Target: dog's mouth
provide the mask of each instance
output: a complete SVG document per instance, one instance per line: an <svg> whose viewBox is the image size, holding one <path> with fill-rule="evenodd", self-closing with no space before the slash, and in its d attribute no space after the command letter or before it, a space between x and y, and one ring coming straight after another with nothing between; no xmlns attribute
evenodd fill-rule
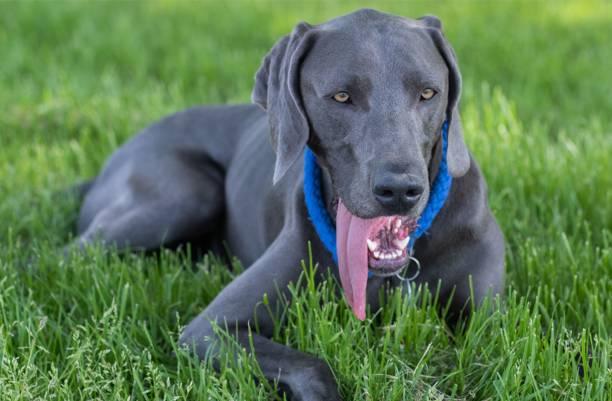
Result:
<svg viewBox="0 0 612 401"><path fill-rule="evenodd" d="M410 241L410 234L416 229L417 225L416 219L404 216L385 216L380 219L380 226L370 234L366 240L368 251L368 259L369 271L378 276L391 276L395 275L408 264L409 256L407 247Z"/></svg>
<svg viewBox="0 0 612 401"><path fill-rule="evenodd" d="M407 265L409 257L407 249L410 241L410 235L417 227L416 219L403 216L383 216L364 219L352 214L340 199L338 205L336 220L336 238L340 279L347 299L357 317L362 320L365 318L366 289L369 272L379 276L389 276L397 274L401 269Z"/></svg>
<svg viewBox="0 0 612 401"><path fill-rule="evenodd" d="M396 215L391 216L384 216L376 218L378 222L376 229L371 232L366 241L368 252L368 261L369 271L376 276L394 276L408 264L409 260L408 247L410 240L410 236L416 229L418 225L415 217ZM338 212L339 197L335 197L330 205L335 217Z"/></svg>

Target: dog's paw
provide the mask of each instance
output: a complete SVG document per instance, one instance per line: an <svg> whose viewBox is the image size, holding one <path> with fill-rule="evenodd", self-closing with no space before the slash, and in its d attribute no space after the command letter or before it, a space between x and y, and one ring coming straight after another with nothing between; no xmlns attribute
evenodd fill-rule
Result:
<svg viewBox="0 0 612 401"><path fill-rule="evenodd" d="M314 365L299 370L291 374L287 379L285 383L288 391L286 391L291 401L343 401L338 391L338 387L331 370L325 362L321 361Z"/></svg>

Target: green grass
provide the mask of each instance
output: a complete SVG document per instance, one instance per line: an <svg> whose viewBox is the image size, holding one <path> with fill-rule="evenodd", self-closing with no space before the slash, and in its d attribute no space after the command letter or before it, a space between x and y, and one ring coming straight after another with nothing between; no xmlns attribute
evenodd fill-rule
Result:
<svg viewBox="0 0 612 401"><path fill-rule="evenodd" d="M236 360L222 360L220 373L182 353L173 356L180 328L196 315L233 276L213 258L206 258L193 269L186 255L165 252L158 258L133 255L123 258L93 250L89 256L64 262L56 251L71 238L78 206L74 200L57 194L73 182L95 175L108 155L132 134L161 116L197 103L248 102L255 69L272 43L301 19L316 23L359 7L353 2L209 2L111 3L0 3L0 400L162 399L235 400L270 399L274 387L250 375L258 370L246 353ZM287 313L288 325L277 327L276 340L327 359L347 400L404 400L441 398L523 400L612 400L612 174L612 7L609 2L375 2L377 8L413 17L431 13L439 15L458 54L465 82L462 112L467 140L487 178L491 205L507 237L507 288L504 300L491 300L469 323L464 332L450 334L427 295L407 300L396 293L380 312L363 323L353 319L344 301L335 297L331 280L316 290L306 274ZM33 266L24 262L34 257L40 260ZM578 364L584 367L584 378L578 376Z"/></svg>

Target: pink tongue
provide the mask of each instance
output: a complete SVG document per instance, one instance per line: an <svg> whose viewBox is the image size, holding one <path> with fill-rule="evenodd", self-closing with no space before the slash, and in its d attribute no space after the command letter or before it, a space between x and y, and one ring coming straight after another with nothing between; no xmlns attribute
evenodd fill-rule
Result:
<svg viewBox="0 0 612 401"><path fill-rule="evenodd" d="M366 241L369 234L382 226L388 218L383 217L371 219L363 219L353 215L348 211L341 200L339 200L336 222L336 232L339 272L341 281L347 300L358 320L365 320L366 289L368 274L368 250Z"/></svg>

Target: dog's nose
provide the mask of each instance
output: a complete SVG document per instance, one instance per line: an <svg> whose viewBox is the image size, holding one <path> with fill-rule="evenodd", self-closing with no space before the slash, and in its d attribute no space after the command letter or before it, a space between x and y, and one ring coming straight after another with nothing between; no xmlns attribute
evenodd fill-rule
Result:
<svg viewBox="0 0 612 401"><path fill-rule="evenodd" d="M386 172L376 176L374 181L373 192L378 202L386 208L390 208L398 212L407 211L416 205L422 195L424 188L415 178L409 175Z"/></svg>

